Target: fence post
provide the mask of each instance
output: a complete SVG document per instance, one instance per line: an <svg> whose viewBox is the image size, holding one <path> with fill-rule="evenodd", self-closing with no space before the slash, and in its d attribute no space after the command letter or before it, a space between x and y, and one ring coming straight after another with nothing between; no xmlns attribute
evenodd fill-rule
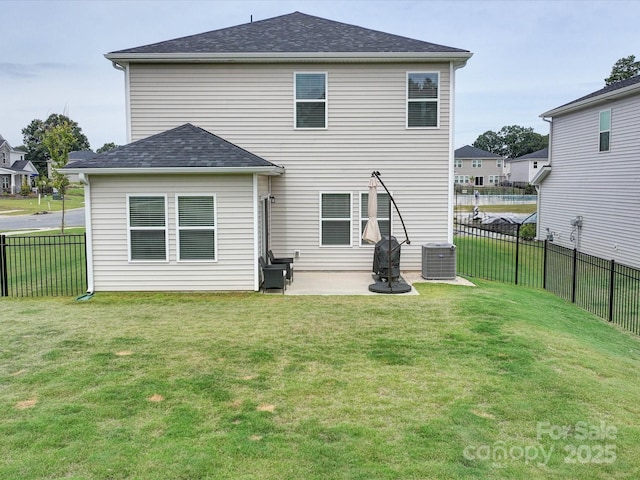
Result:
<svg viewBox="0 0 640 480"><path fill-rule="evenodd" d="M613 258L610 262L610 277L609 300L609 310L608 321L613 323L614 305L615 279L615 261Z"/></svg>
<svg viewBox="0 0 640 480"><path fill-rule="evenodd" d="M0 296L7 297L8 295L8 272L6 252L6 235L0 235Z"/></svg>
<svg viewBox="0 0 640 480"><path fill-rule="evenodd" d="M520 232L521 224L517 224L516 235L516 243L515 264L515 285L518 285L519 265L519 256L520 236Z"/></svg>
<svg viewBox="0 0 640 480"><path fill-rule="evenodd" d="M545 237L544 242L544 252L542 255L542 287L545 291L547 288L547 250L549 239L548 241Z"/></svg>
<svg viewBox="0 0 640 480"><path fill-rule="evenodd" d="M577 277L577 248L573 248L573 258L572 285L572 303L575 303L576 299Z"/></svg>

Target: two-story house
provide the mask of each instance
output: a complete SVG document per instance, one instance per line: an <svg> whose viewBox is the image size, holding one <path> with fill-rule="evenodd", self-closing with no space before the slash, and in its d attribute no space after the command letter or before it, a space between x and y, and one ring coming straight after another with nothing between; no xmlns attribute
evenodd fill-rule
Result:
<svg viewBox="0 0 640 480"><path fill-rule="evenodd" d="M0 135L0 193L7 193L14 194L20 192L25 183L30 189L33 184L33 180L38 174L37 170L31 162L24 159L26 153L13 149L7 140Z"/></svg>
<svg viewBox="0 0 640 480"><path fill-rule="evenodd" d="M504 167L505 169L505 160L502 156L471 146L467 145L455 150L454 159L454 184L462 186L474 186L478 187L487 186L497 186L505 180Z"/></svg>
<svg viewBox="0 0 640 480"><path fill-rule="evenodd" d="M506 179L509 184L519 187L525 187L531 183L533 179L542 168L548 164L548 147L513 159L506 159Z"/></svg>
<svg viewBox="0 0 640 480"><path fill-rule="evenodd" d="M538 208L538 235L566 247L594 256L640 268L640 224L637 219L640 208L640 196L637 189L640 184L639 156L640 146L640 75L616 83L544 113L540 116L550 122L550 139L549 162L532 181L539 187Z"/></svg>
<svg viewBox="0 0 640 480"><path fill-rule="evenodd" d="M453 113L456 70L465 65L471 52L297 13L159 43L112 52L105 56L125 75L128 135L131 143L69 167L86 184L90 290L257 290L259 286L258 258L271 248L277 256L295 257L296 270L371 270L373 247L360 239L367 220L367 195L371 171L379 171L399 207L412 241L402 247L402 269L421 270L421 244L452 241L453 151ZM381 188L378 218L383 231L404 238L397 214Z"/></svg>

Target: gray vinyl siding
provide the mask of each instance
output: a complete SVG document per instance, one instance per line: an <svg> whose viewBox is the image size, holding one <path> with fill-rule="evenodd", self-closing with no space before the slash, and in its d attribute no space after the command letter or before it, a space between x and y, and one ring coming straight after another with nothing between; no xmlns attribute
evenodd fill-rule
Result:
<svg viewBox="0 0 640 480"><path fill-rule="evenodd" d="M569 220L579 215L583 217L583 226L580 238L579 250L585 253L633 266L640 267L640 223L636 220L640 206L640 137L637 132L640 121L640 95L631 98L553 118L553 135L551 143L551 174L542 182L540 200L539 234L544 237L547 228L554 233L554 242L570 248L576 248L576 241L571 240L572 227ZM599 126L599 111L611 107L611 150L607 152L598 152Z"/></svg>
<svg viewBox="0 0 640 480"><path fill-rule="evenodd" d="M175 176L165 175L131 175L127 177L97 176L90 177L91 186L94 282L96 291L117 291L138 290L142 291L253 290L255 272L253 254L254 249L253 226L253 175L231 175L225 176L203 175L194 176L188 175ZM177 262L176 248L175 195L190 194L216 195L217 227L217 262ZM167 195L169 247L169 262L129 262L128 257L127 228L127 194Z"/></svg>
<svg viewBox="0 0 640 480"><path fill-rule="evenodd" d="M130 70L131 133L134 140L189 122L220 136L272 162L285 167L285 174L271 179L271 193L276 197L271 209L271 246L282 256L293 256L294 249L301 252L295 268L303 270L369 270L372 262L372 246L359 246L359 192L366 192L371 171L378 170L394 195L407 226L412 245L402 247L402 268L417 270L421 265L421 243L450 241L449 196L449 140L450 119L449 64L363 64L354 65L343 64L277 65L131 65ZM321 130L295 130L294 125L294 106L293 85L295 72L327 72L328 127ZM440 120L438 128L406 129L406 73L437 70L440 74ZM321 247L319 236L319 192L352 192L352 247ZM394 213L393 224L394 234L402 241L404 237L399 219Z"/></svg>

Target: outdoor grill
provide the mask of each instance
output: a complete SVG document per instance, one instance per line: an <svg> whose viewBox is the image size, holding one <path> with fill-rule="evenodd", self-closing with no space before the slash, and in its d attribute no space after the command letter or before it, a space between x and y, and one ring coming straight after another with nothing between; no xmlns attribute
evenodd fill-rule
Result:
<svg viewBox="0 0 640 480"><path fill-rule="evenodd" d="M373 263L373 272L383 281L389 280L389 275L394 283L400 276L400 245L394 236L383 236L381 240L376 243L374 252ZM391 261L389 264L389 257L391 257ZM392 271L389 273L389 268Z"/></svg>

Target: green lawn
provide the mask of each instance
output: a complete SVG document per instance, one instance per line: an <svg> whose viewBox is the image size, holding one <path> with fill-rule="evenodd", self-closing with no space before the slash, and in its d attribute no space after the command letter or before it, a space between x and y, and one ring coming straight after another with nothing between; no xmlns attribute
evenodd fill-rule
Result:
<svg viewBox="0 0 640 480"><path fill-rule="evenodd" d="M52 195L36 196L27 197L27 198L2 195L0 198L0 215L26 215L44 212L62 211L62 200L54 200ZM84 207L84 191L82 187L76 187L72 186L67 192L65 200L65 210Z"/></svg>
<svg viewBox="0 0 640 480"><path fill-rule="evenodd" d="M3 300L0 342L0 478L13 479L337 479L619 479L640 477L640 381L640 340L543 291L479 281L477 287L419 284L420 296L343 296L309 297L251 294L98 294L88 302L57 298Z"/></svg>

